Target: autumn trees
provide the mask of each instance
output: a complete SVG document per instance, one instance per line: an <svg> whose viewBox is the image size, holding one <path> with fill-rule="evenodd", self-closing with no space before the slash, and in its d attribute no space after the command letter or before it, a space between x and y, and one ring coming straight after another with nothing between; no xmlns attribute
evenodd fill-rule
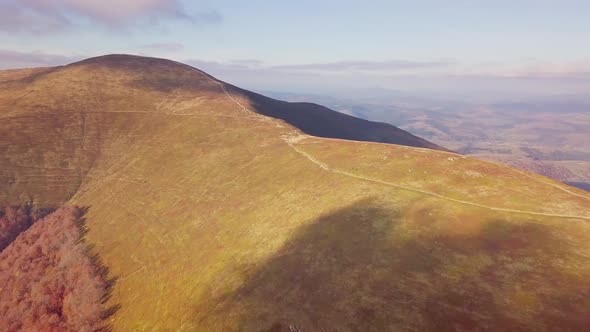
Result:
<svg viewBox="0 0 590 332"><path fill-rule="evenodd" d="M22 207L5 208L0 223L0 244L9 243L0 253L0 329L10 331L24 330L29 331L93 331L105 328L104 321L108 313L104 307L112 282L107 277L107 271L96 255L92 254L83 239L84 228L81 209L73 207L61 208L43 218L37 218L39 214L32 213L30 208Z"/></svg>
<svg viewBox="0 0 590 332"><path fill-rule="evenodd" d="M18 235L26 230L36 221L47 214L48 210L44 209L34 209L30 206L26 205L27 206L8 206L4 208L0 208L0 252L6 248L11 242L15 240Z"/></svg>

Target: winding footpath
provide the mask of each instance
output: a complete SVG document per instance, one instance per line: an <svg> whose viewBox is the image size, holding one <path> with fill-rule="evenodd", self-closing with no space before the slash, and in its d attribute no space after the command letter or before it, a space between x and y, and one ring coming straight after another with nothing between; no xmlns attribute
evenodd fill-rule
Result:
<svg viewBox="0 0 590 332"><path fill-rule="evenodd" d="M333 168L322 162L308 153L296 147L294 144L303 139L307 138L307 135L298 134L297 136L283 137L283 139L287 144L291 148L297 153L303 156L324 170L365 181L376 183L422 194L457 203L476 207L496 211L530 215L537 216L567 218L581 219L590 221L590 216L583 216L559 214L548 213L528 211L513 209L495 207L453 198L432 192L415 188L405 186L390 182L351 173ZM199 70L193 68L193 70L205 75L209 79L220 87L224 94L234 103L240 107L242 112L254 117L258 117L263 120L271 122L278 127L284 127L272 119L252 111L242 104L231 95L223 83L215 80ZM556 185L543 181L546 184L557 188L576 196L588 199L590 198L578 194ZM318 139L337 140L347 141L340 139L324 138L318 137ZM525 175L534 179L533 177L523 172L518 171L518 173Z"/></svg>
<svg viewBox="0 0 590 332"><path fill-rule="evenodd" d="M533 215L552 217L571 218L590 220L590 217L571 215L557 214L537 212L527 211L489 206L477 203L457 199L442 195L432 192L410 187L405 186L381 180L354 174L344 171L332 168L318 160L309 154L299 149L291 143L287 143L296 151L323 169L329 171L358 179L395 187L401 189L419 193L458 203L477 207L497 211Z"/></svg>

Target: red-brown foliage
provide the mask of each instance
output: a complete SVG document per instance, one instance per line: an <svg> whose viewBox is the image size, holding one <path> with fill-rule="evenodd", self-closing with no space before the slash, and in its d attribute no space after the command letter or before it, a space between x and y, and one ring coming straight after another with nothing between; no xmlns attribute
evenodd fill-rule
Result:
<svg viewBox="0 0 590 332"><path fill-rule="evenodd" d="M9 206L2 209L0 209L0 252L6 248L11 242L15 240L18 235L26 230L35 222L47 214L47 210L34 210L29 206Z"/></svg>
<svg viewBox="0 0 590 332"><path fill-rule="evenodd" d="M106 269L99 266L97 257L90 254L85 244L81 239L83 231L81 224L81 211L73 207L61 208L35 223L26 231L22 233L0 253L0 331L93 331L101 328L105 314L103 306L110 284L106 277ZM17 219L21 216L16 211Z"/></svg>

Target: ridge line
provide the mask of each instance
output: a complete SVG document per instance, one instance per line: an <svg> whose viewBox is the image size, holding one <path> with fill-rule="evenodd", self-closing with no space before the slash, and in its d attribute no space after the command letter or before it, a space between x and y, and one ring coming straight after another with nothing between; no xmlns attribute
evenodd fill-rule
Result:
<svg viewBox="0 0 590 332"><path fill-rule="evenodd" d="M363 180L390 186L409 191L415 192L458 203L496 211L515 213L533 215L552 217L581 219L590 220L590 217L579 216L575 215L569 215L548 213L528 211L490 206L473 202L453 198L432 192L402 185L397 184L390 182L354 174L344 171L329 167L328 165L318 160L311 155L295 147L291 141L287 141L287 144L293 148L298 153L304 156L309 160L325 170L347 176Z"/></svg>
<svg viewBox="0 0 590 332"><path fill-rule="evenodd" d="M509 165L501 163L483 159L476 158L471 156L465 156L465 157L476 160L481 161L501 167L510 169L522 175L530 178L534 180L551 186L561 190L575 196L590 200L590 196L580 194L573 192L568 189L555 184L548 181L542 180L529 174L525 171Z"/></svg>
<svg viewBox="0 0 590 332"><path fill-rule="evenodd" d="M590 220L590 217L545 213L495 207L457 199L432 192L405 186L377 179L357 175L329 167L328 165L318 160L313 156L297 148L292 144L307 136L308 135L300 135L297 137L283 137L283 139L294 151L303 156L324 170L335 173L359 179L361 180L373 182L423 194L458 203L496 211L543 216L551 217L570 218ZM213 79L207 76L211 81L218 85L229 99L237 105L245 112L249 114L255 113L256 115L260 115L249 110L232 96L226 89L224 84ZM281 126L271 119L270 121L276 125ZM198 70L193 68L194 71L201 72Z"/></svg>

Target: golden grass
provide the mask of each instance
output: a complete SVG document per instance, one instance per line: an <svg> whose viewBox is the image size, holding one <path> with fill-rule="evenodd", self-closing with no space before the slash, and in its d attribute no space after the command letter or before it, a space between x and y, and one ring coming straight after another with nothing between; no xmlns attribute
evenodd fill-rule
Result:
<svg viewBox="0 0 590 332"><path fill-rule="evenodd" d="M356 177L323 169L288 144L283 137L301 134L294 128L245 113L215 84L201 75L170 63L145 71L89 63L53 72L31 83L13 83L0 90L0 118L40 113L69 113L37 116L43 122L2 119L0 143L13 149L2 155L2 178L14 178L13 184L0 188L0 203L15 197L34 200L38 204L56 204L63 201L88 207L88 237L118 280L111 301L122 305L112 322L116 331L204 331L286 329L319 330L489 330L548 329L558 326L570 331L584 325L590 306L590 228L588 221L492 210L363 179L367 177L482 205L552 214L590 216L590 200L570 194L534 175L526 176L511 169L448 153L389 145L307 138L290 144L332 168L360 176ZM25 90L36 91L16 101L12 97ZM185 83L169 86L170 79L179 75ZM248 106L248 99L235 95L235 100ZM61 174L63 183L49 181ZM15 126L27 130L12 135Z"/></svg>

